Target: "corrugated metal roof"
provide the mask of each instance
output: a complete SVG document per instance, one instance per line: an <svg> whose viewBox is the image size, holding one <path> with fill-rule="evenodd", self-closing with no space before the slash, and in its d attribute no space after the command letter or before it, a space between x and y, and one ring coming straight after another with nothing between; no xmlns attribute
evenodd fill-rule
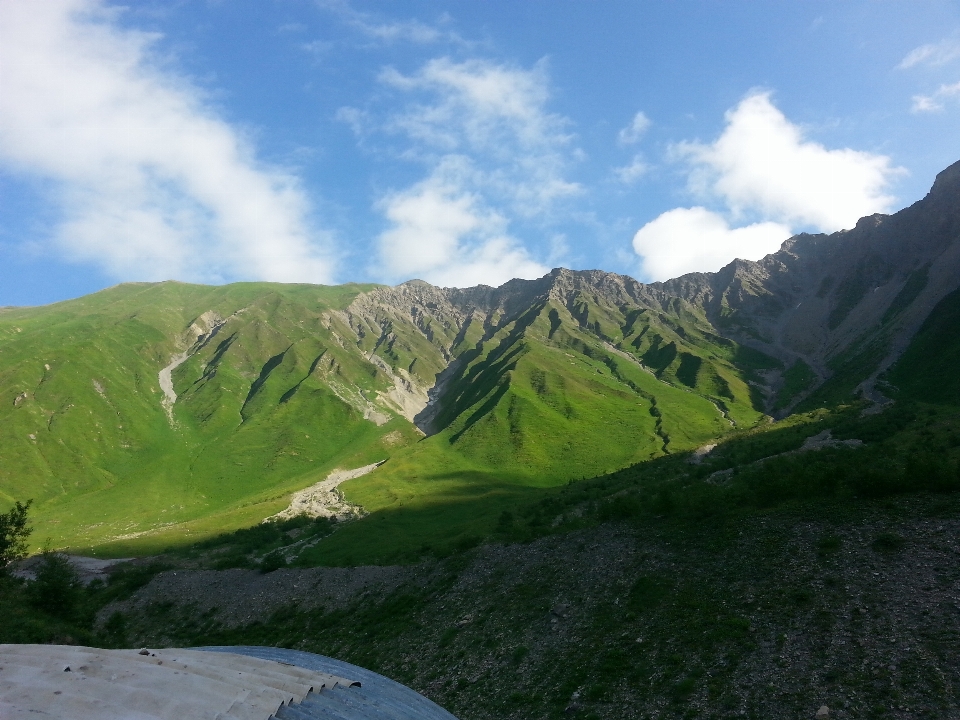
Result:
<svg viewBox="0 0 960 720"><path fill-rule="evenodd" d="M291 664L312 671L355 679L362 684L359 688L336 687L331 690L309 695L302 704L282 708L275 716L280 720L334 718L345 720L456 720L455 716L410 688L371 671L333 658L306 652L277 648L250 646L224 646L197 649L216 652L237 653Z"/></svg>
<svg viewBox="0 0 960 720"><path fill-rule="evenodd" d="M399 720L457 720L449 713L412 690L370 671L322 656L274 648L236 647L149 650L107 650L70 646L32 645L0 645L0 719L9 720L31 717L111 720L236 719L249 720L325 718ZM354 673L345 679L340 670Z"/></svg>

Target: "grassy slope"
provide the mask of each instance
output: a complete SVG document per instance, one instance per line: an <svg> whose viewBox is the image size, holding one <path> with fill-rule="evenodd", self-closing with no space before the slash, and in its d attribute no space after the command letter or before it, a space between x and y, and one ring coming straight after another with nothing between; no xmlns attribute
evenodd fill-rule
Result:
<svg viewBox="0 0 960 720"><path fill-rule="evenodd" d="M368 519L347 526L302 556L303 564L407 561L425 551L445 552L477 542L494 530L504 513L513 513L541 489L603 474L631 464L698 447L733 430L717 405L726 409L728 416L751 428L763 417L753 407L746 379L752 371L775 362L704 333L687 317L683 324L649 316L648 311L603 307L585 300L571 311L549 303L499 327L476 351L464 355L458 375L450 385L438 422L443 429L437 434L399 451L378 472L343 484L345 495L372 513ZM677 380L682 354L705 356L699 372ZM649 361L667 337L679 351L652 367Z"/></svg>
<svg viewBox="0 0 960 720"><path fill-rule="evenodd" d="M960 292L947 298L937 308L888 378L900 388L898 404L879 417L856 420L858 409L815 410L774 423L742 427L714 454L715 460L698 468L694 477L750 463L758 458L798 449L803 439L831 426L839 436L886 443L885 449L858 470L858 455L827 455L787 462L775 484L766 481L776 464L753 470L748 491L761 506L780 493L789 498L817 497L848 474L854 484L898 484L888 473L935 477L947 473L930 454L954 452L959 431L955 419L938 420L939 412L915 410L917 401L960 406L960 393L953 389L960 372L952 345ZM522 462L492 479L479 474L467 463L449 467L451 455L436 447L450 441L465 421L461 419L439 435L408 449L379 475L360 479L347 486L351 497L375 510L377 534L369 533L364 523L346 527L302 557L303 564L406 560L428 550L446 552L496 534L503 511L516 515L518 504L540 502L567 488L534 490L522 477ZM494 411L468 430L485 436L481 447L511 447L517 456L548 444L558 418L548 416L553 409L566 407L573 378L585 384L605 384L605 397L618 398L629 388L609 370L612 360L621 378L636 383L637 389L656 395L663 410L662 424L678 451L694 448L707 437L720 435L713 416L697 405L705 399L655 379L651 374L608 350L610 343L588 345L579 327L564 323L553 331L554 346L547 342L522 355L511 372L513 380ZM628 452L636 452L635 467L613 474L645 479L647 503L652 503L657 491L648 488L657 471L647 461L662 455L655 443L637 444L617 434L622 426L603 417L605 407L592 402L592 424L611 464L626 462ZM519 448L511 444L509 408L516 405L535 419L521 429ZM645 338L637 352L651 364L664 340L646 340L653 330L628 331L627 338ZM697 485L698 508L721 507L726 496L714 487ZM731 356L741 352L739 368L768 368L768 358L742 355L743 349L721 345ZM562 453L589 446L591 437L567 432L569 447L550 448L574 467ZM550 357L564 362L564 395L556 394ZM746 405L723 397L731 414L749 412ZM938 427L940 450L930 439L930 427ZM827 488L816 484L819 477L828 479ZM619 347L631 347L620 337L616 339ZM625 411L622 404L609 418ZM679 441L679 428L689 434Z"/></svg>
<svg viewBox="0 0 960 720"><path fill-rule="evenodd" d="M126 285L46 308L6 310L0 313L0 377L7 394L0 401L0 502L32 496L43 530L35 540L113 554L152 552L173 543L253 524L284 506L290 492L316 482L335 466L353 467L390 457L382 470L343 486L347 496L375 515L324 544L323 560L342 562L348 556L380 557L386 547L407 553L418 547L468 542L487 533L503 512L526 500L531 489L601 474L669 452L682 452L760 420L748 383L754 371L775 362L713 335L697 312L678 304L664 312L611 305L601 297L580 295L566 307L551 302L516 317L495 316L469 324L456 340L448 323L418 328L386 313L360 332L360 342L331 309L344 308L365 286L324 287L252 283L215 287L164 283ZM452 345L461 362L439 417L441 433L417 443L414 429L399 416L380 428L363 419L357 408L391 383L363 354L375 351L389 365L432 380L440 368L435 336ZM193 339L186 329L208 311L227 320L217 333L173 373L177 399L172 426L161 407L157 371Z"/></svg>
<svg viewBox="0 0 960 720"><path fill-rule="evenodd" d="M112 620L95 631L84 619L74 632L57 617L31 611L17 640L62 640L62 632L109 645L273 644L323 653L375 669L421 690L465 719L586 716L617 719L652 712L658 717L802 717L824 704L850 717L901 718L897 706L911 707L911 717L954 717L957 708L955 647L960 628L952 599L960 579L954 561L960 502L960 418L957 407L922 404L906 396L882 414L860 417L861 405L821 410L733 436L697 467L680 457L663 456L605 477L560 487L531 489L527 505L496 529L488 547L452 549L449 557L409 568L408 582L393 591L362 582L345 604L283 607L238 624L218 611L217 597L201 597L201 608L168 577L167 591L103 613ZM837 438L860 437L864 446L787 455L808 437L829 427ZM92 610L130 594L140 583L122 575L107 587L89 591ZM263 582L275 593L318 578L280 573ZM484 688L505 685L512 691L491 695Z"/></svg>
<svg viewBox="0 0 960 720"><path fill-rule="evenodd" d="M960 291L956 291L942 300L928 318L906 351L895 366L887 373L885 379L894 385L902 394L930 403L956 405L960 404L960 306Z"/></svg>
<svg viewBox="0 0 960 720"><path fill-rule="evenodd" d="M36 540L49 536L53 543L92 544L161 524L190 522L217 515L215 526L256 521L272 508L282 506L289 490L304 486L335 465L382 459L377 438L396 429L397 421L378 429L319 383L304 382L287 402L261 402L277 392L270 375L249 398L251 385L277 348L288 349L289 365L276 370L307 375L306 359L324 339L321 332L305 332L300 325L314 321L323 309L345 305L362 286L330 288L245 284L214 288L166 283L158 285L125 285L75 301L38 309L6 311L0 317L3 398L0 425L0 486L4 498L34 497L36 517L45 530ZM233 343L213 367L209 363L218 348L213 342L174 374L177 427L172 427L161 407L157 371L177 349L175 339L202 313L213 309L225 318L245 307L245 311L227 324L214 340ZM348 356L333 368L354 385L377 383ZM253 503L262 503L255 514L244 510ZM206 378L200 371L200 361L206 361Z"/></svg>

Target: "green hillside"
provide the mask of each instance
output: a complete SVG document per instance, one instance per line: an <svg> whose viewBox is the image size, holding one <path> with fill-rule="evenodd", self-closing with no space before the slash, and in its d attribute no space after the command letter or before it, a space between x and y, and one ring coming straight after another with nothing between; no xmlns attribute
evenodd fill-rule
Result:
<svg viewBox="0 0 960 720"><path fill-rule="evenodd" d="M941 301L930 315L896 365L886 374L885 379L893 385L898 394L931 403L953 406L960 406L960 322L960 290L953 292Z"/></svg>
<svg viewBox="0 0 960 720"><path fill-rule="evenodd" d="M669 313L615 303L599 294L531 301L513 310L473 307L454 320L430 302L411 320L389 293L403 290L354 285L334 287L249 283L215 287L162 283L121 285L87 297L42 308L6 309L0 320L0 501L34 498L34 514L42 529L35 542L112 553L142 552L255 523L285 507L291 493L323 479L329 471L390 459L379 471L344 484L345 497L379 518L400 507L432 516L411 528L400 516L368 534L366 519L342 534L346 546L356 533L372 544L402 538L404 546L468 538L487 532L502 511L522 501L528 490L590 477L666 454L686 451L763 419L749 383L757 369L778 366L777 361L713 335L703 317L679 303ZM447 376L428 438L417 430L397 397L399 387L429 388L443 371ZM175 402L166 402L158 373L184 352L170 376ZM473 504L480 497L489 501L459 514L449 509Z"/></svg>
<svg viewBox="0 0 960 720"><path fill-rule="evenodd" d="M689 317L683 324L638 308L612 309L594 302L568 308L549 303L534 308L499 329L477 349L461 354L461 366L448 384L437 419L440 433L397 451L380 471L342 485L347 497L373 513L371 520L346 527L304 556L306 562L347 562L358 557L384 557L381 547L393 548L399 558L412 549L449 547L489 535L504 511L511 512L529 499L532 490L590 477L671 453L688 451L740 428L752 427L764 417L753 407L747 381L755 368L776 364L774 360L704 333ZM702 358L698 373L686 376L687 384L677 378L687 357Z"/></svg>
<svg viewBox="0 0 960 720"><path fill-rule="evenodd" d="M255 522L263 517L264 507L283 506L285 495L336 464L371 461L379 439L396 428L367 423L358 412L321 384L305 381L282 403L276 395L272 374L308 376L309 364L333 341L315 328L304 329L325 309L344 305L364 287L326 288L248 284L212 288L167 283L156 285L124 285L81 299L44 308L7 311L0 315L0 386L4 387L0 420L0 498L35 498L36 517L55 546L92 544L158 527L215 516L214 526ZM179 397L171 421L162 406L157 372L176 351L183 333L197 317L212 310L224 318L243 311L173 375ZM376 385L377 379L358 367L352 355L334 347L328 350L336 373L359 387ZM267 372L263 370L278 354L286 360Z"/></svg>
<svg viewBox="0 0 960 720"><path fill-rule="evenodd" d="M252 283L210 287L173 283L121 285L84 298L41 308L0 310L0 504L33 498L37 543L114 555L149 553L258 523L286 507L293 493L323 480L330 472L385 461L376 471L341 484L340 493L367 514L303 553L303 563L348 563L356 557L400 560L425 550L441 552L486 538L541 491L772 427L763 408L779 408L818 379L802 359L789 364L719 334L701 303L652 295L622 276L558 271L538 281L515 281L497 289L444 290L416 281L395 287L350 285L333 287ZM956 324L956 292L939 305L887 378L904 399L944 403L957 395L951 353L939 351ZM851 402L853 389L875 365L885 348L857 343L831 360L835 373L800 406L801 411Z"/></svg>

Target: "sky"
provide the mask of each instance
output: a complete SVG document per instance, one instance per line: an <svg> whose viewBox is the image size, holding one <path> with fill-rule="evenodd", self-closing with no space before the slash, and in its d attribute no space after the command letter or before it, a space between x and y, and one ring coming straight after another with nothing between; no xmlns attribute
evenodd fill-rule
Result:
<svg viewBox="0 0 960 720"><path fill-rule="evenodd" d="M535 278L558 266L625 273L645 282L718 269L736 257L757 260L798 232L831 232L852 227L860 216L895 211L924 197L938 171L960 159L960 5L954 0L798 0L794 2L499 0L475 2L432 0L145 0L122 5L104 0L0 0L0 306L47 304L127 281L397 283L417 277L442 286L498 285L514 277Z"/></svg>

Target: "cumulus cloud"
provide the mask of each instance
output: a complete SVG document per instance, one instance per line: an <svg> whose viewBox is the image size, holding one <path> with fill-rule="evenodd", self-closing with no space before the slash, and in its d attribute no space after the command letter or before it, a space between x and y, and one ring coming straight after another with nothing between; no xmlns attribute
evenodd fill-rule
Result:
<svg viewBox="0 0 960 720"><path fill-rule="evenodd" d="M769 93L752 93L726 115L727 127L713 144L682 143L676 147L676 153L691 163L694 188L721 198L737 216L751 210L775 221L811 226L823 231L834 231L853 226L860 217L889 210L894 199L884 192L895 171L888 157L847 148L830 150L818 143L805 139L801 128L791 123L771 102Z"/></svg>
<svg viewBox="0 0 960 720"><path fill-rule="evenodd" d="M446 185L439 177L432 177L407 190L390 196L381 201L382 208L393 226L380 237L382 257L392 272L402 277L422 277L437 285L464 287L478 284L499 285L515 277L533 278L545 274L547 268L531 259L527 251L505 233L506 223L502 217L480 208L476 197L465 193L459 187Z"/></svg>
<svg viewBox="0 0 960 720"><path fill-rule="evenodd" d="M447 58L430 60L417 74L406 76L389 67L381 73L381 82L405 91L423 91L429 95L430 101L415 105L393 117L393 127L406 133L429 152L467 151L486 155L500 163L515 163L527 171L534 169L536 163L544 164L543 173L557 174L564 160L559 150L572 139L565 131L567 123L562 117L545 111L548 95L545 63L541 62L529 70L500 65L477 59L456 63ZM560 183L568 189L554 188L561 194L576 192L575 185ZM555 176L550 184L557 185Z"/></svg>
<svg viewBox="0 0 960 720"><path fill-rule="evenodd" d="M911 109L913 113L927 113L943 111L946 101L960 98L960 82L953 84L945 84L940 86L937 91L930 95L924 95L920 94L913 97L913 103Z"/></svg>
<svg viewBox="0 0 960 720"><path fill-rule="evenodd" d="M428 177L406 190L388 194L379 204L392 226L381 235L381 257L388 273L401 277L417 274L432 282L461 286L478 283L497 284L513 277L536 277L546 271L517 240L507 234L510 218L529 219L548 215L558 199L578 194L582 188L564 177L571 141L566 120L545 110L548 96L545 66L541 63L529 70L474 59L459 63L443 57L429 61L417 72L408 76L388 67L381 74L381 82L416 99L390 118L386 129L411 141L404 154L425 165Z"/></svg>
<svg viewBox="0 0 960 720"><path fill-rule="evenodd" d="M889 157L850 149L829 149L804 137L802 129L790 122L772 103L768 93L752 93L726 114L726 128L714 143L683 142L673 148L675 157L688 163L691 189L700 197L724 205L724 215L697 208L679 209L663 214L640 230L634 240L634 248L643 258L643 270L659 279L669 266L674 271L708 270L738 257L754 259L775 250L780 241L789 236L793 227L830 232L853 226L860 217L889 210L894 199L885 192L892 177L900 171L892 166ZM665 242L682 262L670 266L656 241ZM731 227L729 223L742 224L747 217L756 221L744 227Z"/></svg>
<svg viewBox="0 0 960 720"><path fill-rule="evenodd" d="M629 145L637 143L652 123L643 111L638 111L629 125L620 130L618 134L618 140L621 145Z"/></svg>
<svg viewBox="0 0 960 720"><path fill-rule="evenodd" d="M736 257L755 260L777 250L782 242L791 235L789 227L775 222L760 222L743 227L731 228L725 218L719 214L698 206L690 208L678 208L662 214L639 230L633 238L633 248L643 259L643 268L646 275L654 280L664 280L691 272L710 272L718 270Z"/></svg>
<svg viewBox="0 0 960 720"><path fill-rule="evenodd" d="M956 39L946 39L936 43L926 44L918 47L909 52L898 65L897 69L908 69L918 66L927 66L936 67L944 65L959 57L960 57L960 42Z"/></svg>
<svg viewBox="0 0 960 720"><path fill-rule="evenodd" d="M115 11L96 0L45 0L42 4L1 0L0 23L5 30L0 52L0 161L10 170L49 181L64 216L55 239L71 257L95 262L122 279L160 279L169 277L205 281L242 278L284 281L328 281L331 271L305 218L310 208L294 175L258 164L250 145L208 107L197 89L156 62L150 53L158 36L118 27Z"/></svg>

